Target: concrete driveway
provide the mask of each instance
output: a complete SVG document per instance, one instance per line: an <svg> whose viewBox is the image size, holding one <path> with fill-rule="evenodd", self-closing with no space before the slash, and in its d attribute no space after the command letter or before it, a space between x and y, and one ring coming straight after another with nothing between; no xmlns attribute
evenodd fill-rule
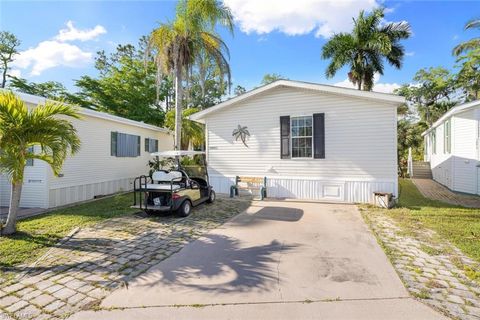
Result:
<svg viewBox="0 0 480 320"><path fill-rule="evenodd" d="M103 311L77 313L72 319L156 319L160 317L167 319L332 319L444 319L441 315L410 297L390 263L363 221L356 207L352 205L265 201L255 203L244 213L239 215L226 224L187 246L181 251L153 267L126 287L115 291L102 302Z"/></svg>

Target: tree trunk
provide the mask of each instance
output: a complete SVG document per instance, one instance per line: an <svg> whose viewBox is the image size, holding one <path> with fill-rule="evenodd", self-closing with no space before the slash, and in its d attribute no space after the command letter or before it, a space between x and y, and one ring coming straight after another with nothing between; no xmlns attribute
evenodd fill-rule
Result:
<svg viewBox="0 0 480 320"><path fill-rule="evenodd" d="M426 108L426 121L430 128L432 125L432 121L430 119L430 107L427 103Z"/></svg>
<svg viewBox="0 0 480 320"><path fill-rule="evenodd" d="M6 82L6 80L7 66L5 63L3 70L2 79L1 88L5 88Z"/></svg>
<svg viewBox="0 0 480 320"><path fill-rule="evenodd" d="M182 70L181 66L177 66L176 70L175 79L175 97L176 95L175 102L175 150L181 149L181 143L182 121L182 98L183 94L182 81Z"/></svg>
<svg viewBox="0 0 480 320"><path fill-rule="evenodd" d="M16 232L16 223L20 200L22 188L22 181L18 182L12 182L11 189L11 193L9 209L7 220L2 232L3 235L8 235L12 234Z"/></svg>

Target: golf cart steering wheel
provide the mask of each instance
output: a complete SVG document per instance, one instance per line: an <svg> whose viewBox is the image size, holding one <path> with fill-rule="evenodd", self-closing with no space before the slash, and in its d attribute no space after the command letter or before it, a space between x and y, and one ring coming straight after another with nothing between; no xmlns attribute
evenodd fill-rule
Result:
<svg viewBox="0 0 480 320"><path fill-rule="evenodd" d="M191 188L194 189L194 188L196 189L200 189L200 185L197 181L190 179L188 179L188 182Z"/></svg>

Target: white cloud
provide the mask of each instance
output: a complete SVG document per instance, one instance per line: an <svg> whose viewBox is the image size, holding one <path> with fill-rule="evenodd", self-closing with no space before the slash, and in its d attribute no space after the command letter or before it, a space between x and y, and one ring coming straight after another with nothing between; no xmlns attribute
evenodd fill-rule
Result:
<svg viewBox="0 0 480 320"><path fill-rule="evenodd" d="M388 93L393 93L394 90L400 88L401 86L400 84L394 83L375 83L373 90L373 91L377 92Z"/></svg>
<svg viewBox="0 0 480 320"><path fill-rule="evenodd" d="M58 34L52 39L40 42L37 46L28 49L19 53L12 64L16 69L19 75L21 70L30 70L29 76L38 76L45 70L60 66L69 67L82 67L88 64L92 61L93 53L82 49L78 46L66 42L78 40L83 42L97 38L98 36L107 32L103 26L98 25L91 29L80 30L75 28L72 21L67 21L67 29L61 29Z"/></svg>
<svg viewBox="0 0 480 320"><path fill-rule="evenodd" d="M389 8L385 8L384 13L385 11L385 14L391 13L395 12L395 8L391 7Z"/></svg>
<svg viewBox="0 0 480 320"><path fill-rule="evenodd" d="M405 52L405 56L406 56L410 57L415 55L415 52L411 51L413 52Z"/></svg>
<svg viewBox="0 0 480 320"><path fill-rule="evenodd" d="M258 36L257 42L264 42L268 40L268 37L264 36L260 36L259 38Z"/></svg>
<svg viewBox="0 0 480 320"><path fill-rule="evenodd" d="M74 27L73 21L68 21L66 25L67 25L67 29L61 29L55 39L61 42L80 40L82 42L95 39L100 35L105 33L108 31L104 27L100 25L96 25L93 29L80 30Z"/></svg>
<svg viewBox="0 0 480 320"><path fill-rule="evenodd" d="M377 92L386 93L393 93L394 90L401 87L402 86L396 83L381 83L379 82L380 78L380 74L375 74L374 79L374 84L373 91ZM351 83L348 79L346 79L342 81L334 84L334 86L357 89L357 87Z"/></svg>
<svg viewBox="0 0 480 320"><path fill-rule="evenodd" d="M361 9L368 11L379 6L380 0L264 0L260 1L256 0L224 0L225 4L231 8L232 12L242 31L248 33L255 32L259 34L267 33L277 30L288 35L297 35L306 34L314 31L316 36L329 37L335 32L349 31L353 25L352 17L356 17Z"/></svg>
<svg viewBox="0 0 480 320"><path fill-rule="evenodd" d="M27 69L31 67L30 75L35 76L39 75L44 71L51 68L59 66L76 67L80 67L91 62L93 54L91 52L87 52L74 45L53 40L48 40L39 43L36 47L28 49L19 53L11 66L22 69Z"/></svg>

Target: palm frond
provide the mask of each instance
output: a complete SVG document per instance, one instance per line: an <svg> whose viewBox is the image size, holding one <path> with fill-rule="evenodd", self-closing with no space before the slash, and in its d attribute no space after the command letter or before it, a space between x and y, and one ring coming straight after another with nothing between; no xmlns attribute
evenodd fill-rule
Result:
<svg viewBox="0 0 480 320"><path fill-rule="evenodd" d="M389 23L384 26L380 29L380 32L386 34L390 39L395 40L408 39L411 35L411 28L410 26L407 22L403 21L401 22L393 23Z"/></svg>
<svg viewBox="0 0 480 320"><path fill-rule="evenodd" d="M465 29L480 28L480 19L473 19L469 21L465 24Z"/></svg>
<svg viewBox="0 0 480 320"><path fill-rule="evenodd" d="M23 172L27 160L35 158L45 161L50 165L55 174L59 172L65 160L69 153L73 154L79 151L80 141L75 128L68 118L79 119L80 116L75 108L58 102L48 102L44 105L39 105L29 112L24 102L17 97L12 97L10 93L2 93L0 97L0 158L1 170L8 173L11 178L12 182L21 182L23 178ZM30 146L41 146L38 154L27 150Z"/></svg>
<svg viewBox="0 0 480 320"><path fill-rule="evenodd" d="M228 82L228 87L231 88L231 71L230 66L228 62L227 57L229 58L229 52L228 48L221 38L214 34L206 32L202 32L200 35L202 42L199 50L204 50L208 56L212 57L219 69L222 76L226 74Z"/></svg>
<svg viewBox="0 0 480 320"><path fill-rule="evenodd" d="M458 56L468 51L478 49L476 48L480 48L480 37L478 38L474 38L462 43L458 45L452 50L452 54L456 56Z"/></svg>

